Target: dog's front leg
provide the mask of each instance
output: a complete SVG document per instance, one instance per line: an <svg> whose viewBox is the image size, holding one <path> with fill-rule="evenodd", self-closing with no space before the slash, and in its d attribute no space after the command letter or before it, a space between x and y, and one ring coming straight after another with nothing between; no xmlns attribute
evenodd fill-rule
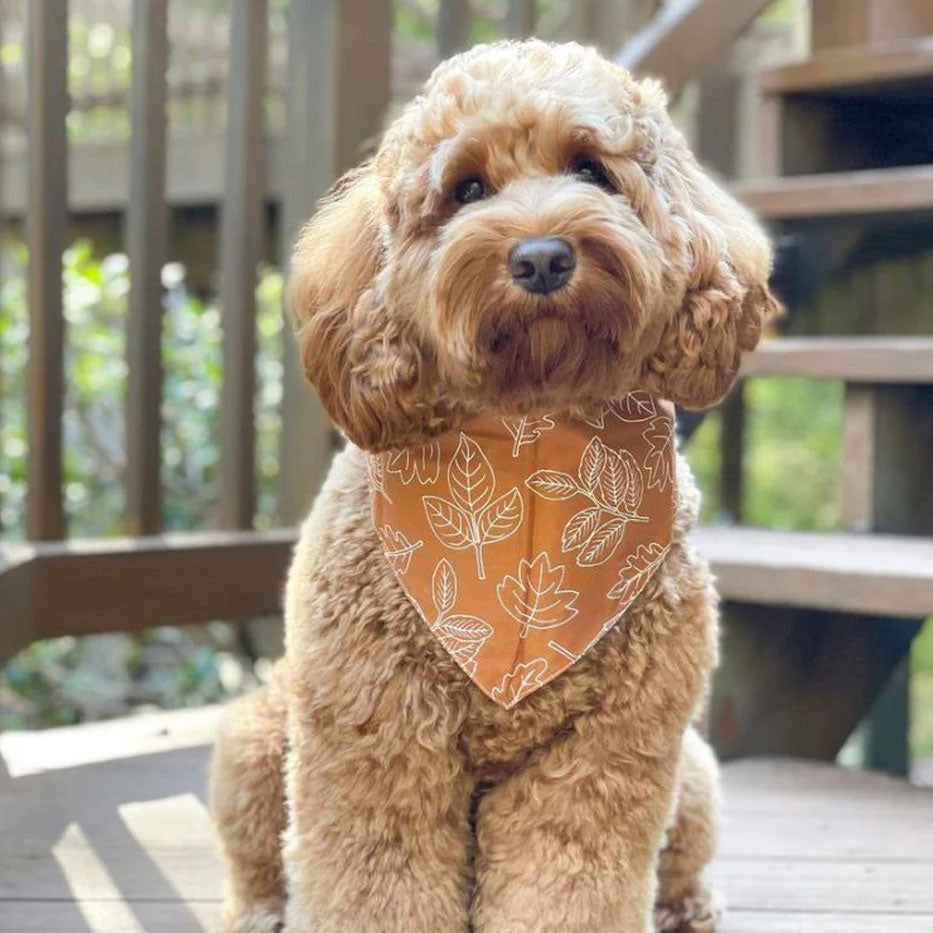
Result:
<svg viewBox="0 0 933 933"><path fill-rule="evenodd" d="M656 888L656 861L673 798L677 759L676 742L664 756L642 754L620 730L607 731L604 723L599 727L581 722L571 736L550 748L541 758L487 794L480 804L478 822L477 891L475 906L475 933L593 933L645 933L652 929L652 911Z"/></svg>
<svg viewBox="0 0 933 933"><path fill-rule="evenodd" d="M418 931L461 933L467 929L469 852L470 846L469 805L472 786L462 770L453 741L427 728L416 734L399 719L380 728L354 727L302 718L299 712L289 722L288 806L290 818L284 849L288 894L286 929L291 933L407 933Z"/></svg>

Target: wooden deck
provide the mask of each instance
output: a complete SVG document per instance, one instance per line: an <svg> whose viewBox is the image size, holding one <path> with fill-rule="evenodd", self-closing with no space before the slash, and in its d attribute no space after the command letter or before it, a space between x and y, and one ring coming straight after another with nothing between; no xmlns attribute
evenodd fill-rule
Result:
<svg viewBox="0 0 933 933"><path fill-rule="evenodd" d="M206 708L36 733L7 733L0 737L0 931L7 933L79 931L176 933L217 929L221 881L204 794L208 747L218 709ZM746 760L725 767L726 821L714 877L729 906L723 933L880 933L933 931L933 794L885 777L784 760Z"/></svg>

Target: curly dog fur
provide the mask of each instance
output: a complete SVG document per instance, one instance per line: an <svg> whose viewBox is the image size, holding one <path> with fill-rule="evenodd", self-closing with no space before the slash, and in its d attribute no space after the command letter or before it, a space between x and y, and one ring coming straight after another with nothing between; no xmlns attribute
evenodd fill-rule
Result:
<svg viewBox="0 0 933 933"><path fill-rule="evenodd" d="M714 848L717 796L716 760L691 724L702 706L717 653L717 602L708 568L686 542L698 508L698 495L685 462L678 461L678 502L672 548L625 618L565 673L509 711L491 702L471 683L424 625L385 560L370 514L365 452L418 443L477 413L577 412L636 388L694 408L718 402L736 378L741 350L753 348L776 303L769 293L770 247L754 219L702 172L667 116L665 96L656 82L636 80L589 49L532 41L480 46L439 66L421 94L389 127L374 159L340 180L301 236L293 260L291 302L306 370L332 417L352 442L338 456L300 536L286 589L286 652L271 685L232 706L223 720L212 772L212 804L228 871L227 929L239 931L515 931L703 931L715 929L716 906L701 877ZM558 235L574 246L578 264L568 285L547 295L527 294L509 276L507 257L520 238ZM457 203L464 179L474 182L468 204Z"/></svg>

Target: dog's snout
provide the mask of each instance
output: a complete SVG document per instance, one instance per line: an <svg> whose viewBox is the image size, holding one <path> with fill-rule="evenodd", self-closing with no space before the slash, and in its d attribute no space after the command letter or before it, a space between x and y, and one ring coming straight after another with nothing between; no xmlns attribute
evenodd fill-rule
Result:
<svg viewBox="0 0 933 933"><path fill-rule="evenodd" d="M568 242L561 237L552 236L525 239L518 243L509 253L509 269L515 283L527 291L536 294L547 294L564 286L571 278L576 262L574 250Z"/></svg>

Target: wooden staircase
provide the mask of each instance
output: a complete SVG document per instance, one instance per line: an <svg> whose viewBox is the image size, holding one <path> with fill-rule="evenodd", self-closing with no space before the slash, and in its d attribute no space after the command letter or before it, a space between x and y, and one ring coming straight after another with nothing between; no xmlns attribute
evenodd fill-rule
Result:
<svg viewBox="0 0 933 933"><path fill-rule="evenodd" d="M767 341L744 363L744 377L803 377L845 382L844 438L841 471L842 527L837 534L789 533L736 526L702 529L695 538L714 564L726 601L725 659L711 713L712 732L724 757L763 753L800 754L831 759L880 695L882 708L869 723L870 764L894 771L906 770L906 654L923 617L933 614L933 491L928 477L933 463L933 338L933 286L933 35L880 38L866 33L859 44L816 48L808 60L767 70L759 76L763 178L738 183L735 190L772 228L778 242L796 245L780 272L788 294L787 336ZM831 42L828 15L836 0L813 0L814 41ZM909 28L933 29L925 20L932 5L894 0ZM741 395L724 409L724 431L742 432Z"/></svg>

